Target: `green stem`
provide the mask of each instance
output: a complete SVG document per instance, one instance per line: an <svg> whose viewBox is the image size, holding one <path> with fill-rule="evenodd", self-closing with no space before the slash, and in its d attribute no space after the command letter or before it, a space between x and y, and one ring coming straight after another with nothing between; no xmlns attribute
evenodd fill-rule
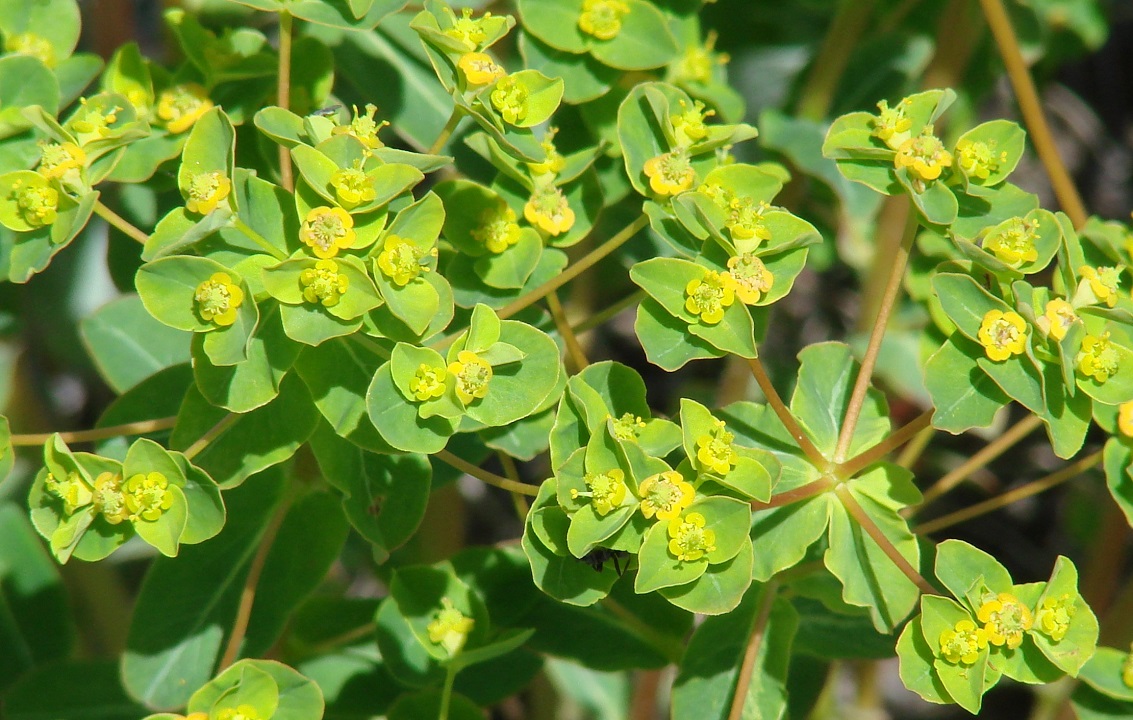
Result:
<svg viewBox="0 0 1133 720"><path fill-rule="evenodd" d="M764 588L755 620L749 637L728 716L728 720L742 720L744 707L750 687L751 680L762 643L771 611L778 591L778 582L772 579Z"/></svg>
<svg viewBox="0 0 1133 720"><path fill-rule="evenodd" d="M556 293L551 291L546 298L548 308L566 348L568 356L574 365L576 372L582 372L589 364L587 357L572 328Z"/></svg>
<svg viewBox="0 0 1133 720"><path fill-rule="evenodd" d="M757 357L748 361L753 374L768 403L775 413L782 424L814 466L823 471L829 468L830 463L817 448L799 424L774 387L761 362Z"/></svg>
<svg viewBox="0 0 1133 720"><path fill-rule="evenodd" d="M438 716L438 720L448 720L449 711L455 678L457 672L455 664L449 664L446 669L446 675L442 691L442 695L440 708Z"/></svg>
<svg viewBox="0 0 1133 720"><path fill-rule="evenodd" d="M890 317L900 291L912 244L919 226L919 217L911 207L903 239L894 257L889 276L879 307L878 312L860 368L853 388L839 436L833 460L837 465L844 462L860 416Z"/></svg>
<svg viewBox="0 0 1133 720"><path fill-rule="evenodd" d="M281 10L279 14L279 51L277 97L278 105L286 110L290 110L290 83L292 52L292 15L286 10ZM281 186L289 192L294 192L294 180L290 152L286 146L280 144L279 149L280 172Z"/></svg>
<svg viewBox="0 0 1133 720"><path fill-rule="evenodd" d="M243 220L237 216L233 216L233 227L241 232L248 238L278 260L283 261L288 259L287 253L274 245L252 228Z"/></svg>
<svg viewBox="0 0 1133 720"><path fill-rule="evenodd" d="M835 493L848 513L861 528L870 536L883 552L904 575L924 594L938 595L942 594L926 580L899 551L885 535L845 485L840 485L835 488Z"/></svg>
<svg viewBox="0 0 1133 720"><path fill-rule="evenodd" d="M427 151L427 154L434 155L438 154L443 148L457 127L463 116L462 110L458 107L454 107L453 111L436 139Z"/></svg>
<svg viewBox="0 0 1133 720"><path fill-rule="evenodd" d="M644 290L637 290L606 308L590 315L573 327L574 334L580 335L593 329L603 324L610 319L616 316L630 307L636 305L647 296Z"/></svg>
<svg viewBox="0 0 1133 720"><path fill-rule="evenodd" d="M490 485L512 492L535 497L538 493L538 487L514 481L484 470L446 450L442 450L432 455L436 458L457 469Z"/></svg>
<svg viewBox="0 0 1133 720"><path fill-rule="evenodd" d="M191 460L202 451L214 440L222 434L241 417L235 413L229 413L212 427L206 433L182 453L186 459Z"/></svg>
<svg viewBox="0 0 1133 720"><path fill-rule="evenodd" d="M881 459L910 440L922 430L930 426L933 410L928 410L893 433L873 447L850 459L837 468L837 473L840 478L847 479L852 477L869 465Z"/></svg>
<svg viewBox="0 0 1133 720"><path fill-rule="evenodd" d="M148 239L148 235L113 211L100 201L95 201L93 209L95 213L109 224L140 244L144 246Z"/></svg>
<svg viewBox="0 0 1133 720"><path fill-rule="evenodd" d="M45 444L55 435L59 435L68 444L74 443L91 442L127 435L142 435L163 430L171 429L178 419L174 416L160 419L142 421L88 430L53 433L21 434L13 434L10 439L11 446L36 446Z"/></svg>

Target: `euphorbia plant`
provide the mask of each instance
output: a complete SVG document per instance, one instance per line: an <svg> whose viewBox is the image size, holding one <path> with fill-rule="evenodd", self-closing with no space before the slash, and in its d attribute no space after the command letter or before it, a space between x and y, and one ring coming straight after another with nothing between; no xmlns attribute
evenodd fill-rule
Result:
<svg viewBox="0 0 1133 720"><path fill-rule="evenodd" d="M1102 466L1116 507L1133 519L1133 309L1129 229L1085 214L1061 168L999 0L982 2L1063 210L1053 212L1010 180L1028 149L1024 127L1005 119L969 123L981 88L921 89L913 71L821 123L768 109L759 120L770 136L760 148L697 1L523 0L488 10L394 0L236 0L222 14L171 9L164 16L182 57L165 66L126 43L105 59L78 52L79 10L73 0L0 1L0 268L31 299L83 239L110 232L106 265L120 295L81 320L87 356L115 395L91 430L14 435L1 417L0 573L0 694L7 717L73 716L94 706L105 717L211 720L342 717L467 718L508 700L509 716L554 717L535 677L550 677L563 704L584 703L602 671L677 667L666 705L675 719L805 717L834 660L897 657L900 681L926 701L979 713L984 695L1003 680L1062 688L1081 718L1121 716L1133 707L1133 660L1117 648L1098 648L1099 620L1075 564L1061 555L1038 575L939 531ZM775 324L782 304L820 268L863 266L832 237L859 235L876 229L860 338L809 336L790 364L763 362L795 334ZM983 503L911 525L920 510L1041 424L1063 468ZM846 2L799 93L803 115L830 115L830 75L846 65L843 33L867 31ZM496 532L464 542L452 484L469 477L515 505L485 511ZM992 427L989 445L942 477L920 458L936 429L956 435ZM579 336L631 308L638 353L607 353ZM722 376L718 402L692 384L664 389L690 363ZM1092 38L1090 13L1060 20L1033 10L1030 21ZM798 189L807 177L830 185L819 211ZM897 311L906 313L903 350L882 345ZM635 718L651 712L647 679L636 694ZM13 401L9 411L19 431L37 420ZM931 20L919 12L888 19L912 30ZM81 588L73 611L64 595L63 580ZM1000 434L1005 407L1025 418ZM90 574L73 574L74 561L104 563Z"/></svg>

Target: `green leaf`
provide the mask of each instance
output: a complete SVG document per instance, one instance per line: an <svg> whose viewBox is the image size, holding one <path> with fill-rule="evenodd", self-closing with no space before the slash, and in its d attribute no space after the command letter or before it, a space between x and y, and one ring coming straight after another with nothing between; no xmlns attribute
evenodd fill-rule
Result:
<svg viewBox="0 0 1133 720"><path fill-rule="evenodd" d="M921 600L921 613L922 634L934 657L933 667L947 693L954 701L973 714L978 713L985 690L985 678L989 653L987 649L982 650L974 664L953 664L942 656L940 646L941 632L954 629L957 623L965 620L974 622L970 613L950 599L926 594Z"/></svg>
<svg viewBox="0 0 1133 720"><path fill-rule="evenodd" d="M1079 593L1077 571L1073 562L1059 555L1047 586L1035 607L1035 623L1030 632L1037 646L1052 663L1072 677L1077 677L1079 671L1095 652L1098 636L1098 620ZM1055 603L1063 600L1073 608L1068 629L1064 637L1057 641L1042 631L1045 604L1048 600Z"/></svg>
<svg viewBox="0 0 1133 720"><path fill-rule="evenodd" d="M144 379L161 370L188 360L188 336L185 332L171 328L155 320L144 308L138 296L130 295L109 302L81 321L80 330L83 342L97 366L101 375L118 394L124 393Z"/></svg>
<svg viewBox="0 0 1133 720"><path fill-rule="evenodd" d="M245 413L267 404L278 396L281 382L299 354L301 347L284 334L278 305L270 304L270 310L262 319L248 347L247 359L234 365L214 365L203 348L209 335L194 334L192 345L193 365L197 388L210 403L237 413Z"/></svg>
<svg viewBox="0 0 1133 720"><path fill-rule="evenodd" d="M1103 462L1107 487L1115 502L1125 515L1127 522L1133 525L1133 477L1128 473L1127 469L1133 466L1133 451L1127 443L1116 437L1111 437L1104 446Z"/></svg>
<svg viewBox="0 0 1133 720"><path fill-rule="evenodd" d="M11 720L41 720L46 717L90 718L112 720L146 717L148 709L138 704L123 691L117 663L106 661L83 661L67 660L39 668L21 678L5 695L5 717Z"/></svg>
<svg viewBox="0 0 1133 720"><path fill-rule="evenodd" d="M248 336L255 325L256 307L246 282L231 270L207 258L183 256L176 256L159 259L145 264L138 271L135 281L142 303L150 314L167 326L181 330L193 332L227 331L234 330L239 334L242 328L246 326ZM200 285L219 273L227 275L233 283L239 285L244 293L244 299L237 309L237 324L224 329L211 321L205 321L198 313L197 303L194 296Z"/></svg>
<svg viewBox="0 0 1133 720"><path fill-rule="evenodd" d="M1109 697L1118 700L1129 702L1133 702L1133 689L1123 681L1124 668L1128 660L1129 654L1110 647L1099 647L1091 658L1081 669L1079 678L1091 687Z"/></svg>
<svg viewBox="0 0 1133 720"><path fill-rule="evenodd" d="M981 581L994 594L1010 592L1013 582L1009 573L994 557L965 542L957 540L947 540L937 545L935 565L936 578L961 602L968 602L970 609L974 614L979 608L967 600L974 589L978 592Z"/></svg>
<svg viewBox="0 0 1133 720"><path fill-rule="evenodd" d="M46 113L53 115L58 112L60 104L60 88L55 76L40 60L27 55L11 54L0 58L0 138L6 138L22 132L32 126L22 113L24 107L41 106ZM15 5L9 0L9 7Z"/></svg>
<svg viewBox="0 0 1133 720"><path fill-rule="evenodd" d="M933 426L956 435L976 427L990 427L1000 409L1010 400L992 379L979 368L976 359L983 351L981 347L957 333L948 339L940 349L929 358L925 365L925 385L931 397L934 408Z"/></svg>
<svg viewBox="0 0 1133 720"><path fill-rule="evenodd" d="M919 695L923 699L934 704L949 704L954 702L936 671L934 667L935 658L933 649L925 639L921 616L916 616L906 625L898 640L896 648L899 661L899 676L905 687Z"/></svg>
<svg viewBox="0 0 1133 720"><path fill-rule="evenodd" d="M618 75L617 71L588 56L576 54L559 50L543 42L528 32L524 32L519 35L518 47L527 67L537 70L550 77L561 77L564 82L564 90L563 101L570 104L584 103L602 96L608 91Z"/></svg>
<svg viewBox="0 0 1133 720"><path fill-rule="evenodd" d="M231 707L230 703L243 703L253 699L244 694L250 679L255 678L268 687L274 687L276 693L274 707L270 717L282 720L301 720L323 716L324 704L322 692L316 684L293 669L275 660L239 660L195 693L189 703L189 712L204 712L217 707ZM270 685L262 680L270 678Z"/></svg>
<svg viewBox="0 0 1133 720"><path fill-rule="evenodd" d="M449 438L457 430L454 420L438 415L427 418L421 418L416 402L412 402L403 396L393 381L390 363L382 366L374 376L366 394L366 407L371 421L383 439L393 447L406 452L432 454L444 448Z"/></svg>
<svg viewBox="0 0 1133 720"><path fill-rule="evenodd" d="M858 373L859 364L853 358L849 347L841 343L828 342L809 345L799 353L800 364L799 379L789 403L799 422L809 433L819 451L826 457L833 457L854 381ZM851 457L877 444L889 433L890 425L884 397L873 387L867 391L864 405L846 454Z"/></svg>
<svg viewBox="0 0 1133 720"><path fill-rule="evenodd" d="M739 553L731 559L719 564L711 565L701 577L691 583L675 587L663 588L660 593L676 606L691 612L709 615L720 615L731 612L737 607L751 583L751 569L754 557L751 540L745 537Z"/></svg>
<svg viewBox="0 0 1133 720"><path fill-rule="evenodd" d="M691 561L680 560L671 553L668 546L669 538L667 521L656 521L646 533L639 554L639 567L634 586L636 593L642 594L663 588L684 585L697 579L704 574L710 564L707 556Z"/></svg>
<svg viewBox="0 0 1133 720"><path fill-rule="evenodd" d="M635 324L635 331L650 362L668 371L676 370L693 360L723 357L725 353L699 337L689 336L687 322L670 315L662 304L650 298L646 298L639 304Z"/></svg>

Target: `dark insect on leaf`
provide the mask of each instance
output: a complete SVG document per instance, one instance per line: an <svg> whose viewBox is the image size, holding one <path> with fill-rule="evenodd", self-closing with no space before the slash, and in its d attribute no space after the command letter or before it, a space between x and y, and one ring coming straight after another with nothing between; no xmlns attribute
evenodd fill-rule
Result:
<svg viewBox="0 0 1133 720"><path fill-rule="evenodd" d="M623 569L620 563L621 560L628 557L629 553L625 551L615 550L601 547L597 547L585 554L579 561L588 565L598 572L602 571L606 562L613 562L616 571L619 577L623 574Z"/></svg>

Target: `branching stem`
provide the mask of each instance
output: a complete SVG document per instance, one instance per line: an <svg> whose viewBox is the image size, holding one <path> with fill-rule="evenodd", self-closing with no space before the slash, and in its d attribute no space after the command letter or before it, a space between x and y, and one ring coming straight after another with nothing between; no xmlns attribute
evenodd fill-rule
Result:
<svg viewBox="0 0 1133 720"><path fill-rule="evenodd" d="M457 456L446 450L442 450L432 455L438 459L454 468L480 480L485 483L508 491L530 496L537 496L538 488L524 483L516 482L487 471Z"/></svg>
<svg viewBox="0 0 1133 720"><path fill-rule="evenodd" d="M426 152L430 155L436 155L441 151L457 127L463 115L460 107L454 107L453 111L443 127L439 135Z"/></svg>
<svg viewBox="0 0 1133 720"><path fill-rule="evenodd" d="M863 452L839 466L837 473L842 478L850 478L872 463L876 462L907 442L930 425L933 411L929 409L873 447Z"/></svg>
<svg viewBox="0 0 1133 720"><path fill-rule="evenodd" d="M844 484L835 488L835 493L849 514L860 527L867 533L894 564L922 593L936 595L942 594L926 580L899 551L877 525Z"/></svg>
<svg viewBox="0 0 1133 720"><path fill-rule="evenodd" d="M109 224L140 244L144 246L148 239L148 235L143 231L116 213L100 201L95 200L93 211Z"/></svg>
<svg viewBox="0 0 1133 720"><path fill-rule="evenodd" d="M292 16L287 10L283 10L278 13L279 19L279 46L277 90L277 104L285 110L290 110L291 69L292 51ZM290 152L289 148L281 144L279 148L280 178L282 187L289 192L294 192L294 180Z"/></svg>
<svg viewBox="0 0 1133 720"><path fill-rule="evenodd" d="M815 446L809 437L801 427L772 384L759 358L748 359L748 361L756 381L772 409L780 421L813 465L822 470L828 469L830 463Z"/></svg>
<svg viewBox="0 0 1133 720"><path fill-rule="evenodd" d="M568 356L571 360L575 368L575 372L580 372L588 367L589 363L584 351L570 324L556 292L552 291L546 297L548 308L566 348Z"/></svg>
<svg viewBox="0 0 1133 720"><path fill-rule="evenodd" d="M13 434L10 439L12 446L35 446L45 444L57 433L67 444L89 442L93 442L126 435L142 435L154 432L170 429L176 424L176 416L157 419L141 421L87 430L53 433L21 434Z"/></svg>

